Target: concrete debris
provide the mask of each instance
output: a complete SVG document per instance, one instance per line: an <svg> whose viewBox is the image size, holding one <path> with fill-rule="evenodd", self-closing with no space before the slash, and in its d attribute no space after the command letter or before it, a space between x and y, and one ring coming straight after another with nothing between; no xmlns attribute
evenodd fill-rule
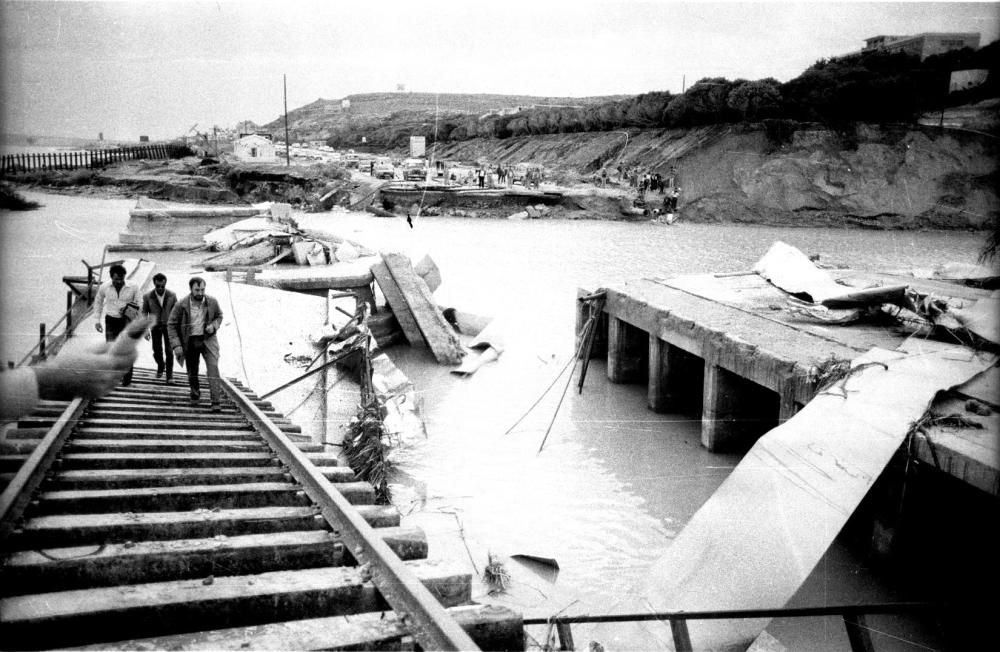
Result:
<svg viewBox="0 0 1000 652"><path fill-rule="evenodd" d="M967 299L938 296L917 290L905 284L850 288L835 281L829 272L820 269L798 249L777 240L752 270L793 297L790 301L792 311L830 324L847 325L863 321L883 321L900 327L913 334L924 336L940 336L969 345L1000 344L1000 290L987 298Z"/></svg>
<svg viewBox="0 0 1000 652"><path fill-rule="evenodd" d="M217 251L223 251L231 249L237 246L250 246L265 239L270 235L287 235L291 232L288 226L276 222L265 216L243 219L218 229L213 230L205 234L202 238L206 245Z"/></svg>
<svg viewBox="0 0 1000 652"><path fill-rule="evenodd" d="M426 439L427 435L425 425L420 415L419 399L414 385L394 364L386 354L379 354L371 358L373 388L384 410L383 421L387 431L394 434L399 442L405 444L412 443L413 439Z"/></svg>
<svg viewBox="0 0 1000 652"><path fill-rule="evenodd" d="M457 334L445 318L440 308L434 303L431 291L426 282L415 271L408 257L402 254L393 252L382 252L382 264L374 266L372 270L378 283L411 344L419 346L418 342L425 341L440 364L459 365L465 354Z"/></svg>
<svg viewBox="0 0 1000 652"><path fill-rule="evenodd" d="M338 244L335 250L335 256L337 261L342 262L350 262L356 260L360 257L360 254L356 247L355 247L348 242Z"/></svg>
<svg viewBox="0 0 1000 652"><path fill-rule="evenodd" d="M454 374L465 377L470 376L486 363L497 360L504 350L505 340L503 332L504 328L498 320L490 321L487 326L479 331L468 345L469 349L482 351L477 356L468 356L459 367L450 371Z"/></svg>
<svg viewBox="0 0 1000 652"><path fill-rule="evenodd" d="M977 286L980 286L988 282L995 282L1000 276L1000 269L975 264L951 262L938 265L932 268L920 268L900 272L915 278L942 280Z"/></svg>
<svg viewBox="0 0 1000 652"><path fill-rule="evenodd" d="M428 253L422 257L414 266L414 271L424 280L431 292L436 292L442 281L440 270Z"/></svg>

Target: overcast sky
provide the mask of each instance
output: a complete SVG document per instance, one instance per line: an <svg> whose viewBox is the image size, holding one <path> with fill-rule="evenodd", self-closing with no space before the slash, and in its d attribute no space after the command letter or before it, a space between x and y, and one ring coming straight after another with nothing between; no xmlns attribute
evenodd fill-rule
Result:
<svg viewBox="0 0 1000 652"><path fill-rule="evenodd" d="M201 131L246 120L267 123L282 114L282 75L287 73L289 110L321 98L333 99L364 92L393 91L402 83L407 91L572 96L635 94L662 89L677 93L701 77L792 79L816 60L860 49L865 38L881 34L910 34L932 31L981 32L983 45L998 38L1000 3L888 3L746 2L730 3L612 0L500 0L246 1L21 2L1 0L3 132L17 133L134 139L142 133L156 139L183 135L196 122Z"/></svg>

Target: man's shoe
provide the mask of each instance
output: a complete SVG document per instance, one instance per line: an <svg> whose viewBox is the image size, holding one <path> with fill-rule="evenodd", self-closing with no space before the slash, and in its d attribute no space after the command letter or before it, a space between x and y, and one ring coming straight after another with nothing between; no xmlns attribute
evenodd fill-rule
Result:
<svg viewBox="0 0 1000 652"><path fill-rule="evenodd" d="M165 381L165 384L168 385L173 385L174 383L172 378L171 377L167 377Z"/></svg>
<svg viewBox="0 0 1000 652"><path fill-rule="evenodd" d="M222 409L220 404L218 403L212 403L211 406L211 412L216 413L221 413Z"/></svg>
<svg viewBox="0 0 1000 652"><path fill-rule="evenodd" d="M131 382L131 380L123 380L121 385L123 386L121 387L126 387L130 386Z"/></svg>
<svg viewBox="0 0 1000 652"><path fill-rule="evenodd" d="M191 391L190 394L190 399L195 402L199 400L200 398L200 392L198 391Z"/></svg>
<svg viewBox="0 0 1000 652"><path fill-rule="evenodd" d="M158 369L156 372L156 376L155 376L158 380L163 374L163 369Z"/></svg>

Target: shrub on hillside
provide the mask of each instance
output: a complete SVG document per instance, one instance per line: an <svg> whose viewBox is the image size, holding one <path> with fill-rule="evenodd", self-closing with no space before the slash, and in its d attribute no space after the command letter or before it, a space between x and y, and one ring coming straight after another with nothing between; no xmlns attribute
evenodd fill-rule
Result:
<svg viewBox="0 0 1000 652"><path fill-rule="evenodd" d="M777 150L790 144L797 127L797 123L793 120L781 119L764 119L763 124L765 133L771 151Z"/></svg>
<svg viewBox="0 0 1000 652"><path fill-rule="evenodd" d="M310 164L305 170L311 175L334 180L350 180L350 172L340 163L325 162Z"/></svg>
<svg viewBox="0 0 1000 652"><path fill-rule="evenodd" d="M96 173L92 170L84 168L80 168L69 172L65 177L65 184L73 186L84 185L91 185L96 177Z"/></svg>

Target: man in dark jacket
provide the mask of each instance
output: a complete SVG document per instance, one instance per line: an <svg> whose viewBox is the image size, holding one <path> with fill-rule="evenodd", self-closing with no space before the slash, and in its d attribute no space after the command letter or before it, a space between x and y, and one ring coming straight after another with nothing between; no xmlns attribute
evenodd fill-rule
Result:
<svg viewBox="0 0 1000 652"><path fill-rule="evenodd" d="M167 277L160 272L153 276L154 289L143 296L141 310L143 316L151 317L152 326L151 332L146 335L146 339L152 339L153 356L157 366L156 378L160 378L166 370L166 384L173 384L173 357L170 352L170 345L167 330L167 323L172 310L178 301L175 293L166 289Z"/></svg>
<svg viewBox="0 0 1000 652"><path fill-rule="evenodd" d="M199 277L192 277L189 282L190 294L177 302L170 315L167 325L170 343L175 357L180 364L187 364L187 369L191 400L197 402L200 398L200 389L198 375L200 357L204 356L211 397L212 412L221 412L221 385L218 364L220 350L217 336L217 332L222 323L222 312L217 300L205 294L205 280Z"/></svg>

